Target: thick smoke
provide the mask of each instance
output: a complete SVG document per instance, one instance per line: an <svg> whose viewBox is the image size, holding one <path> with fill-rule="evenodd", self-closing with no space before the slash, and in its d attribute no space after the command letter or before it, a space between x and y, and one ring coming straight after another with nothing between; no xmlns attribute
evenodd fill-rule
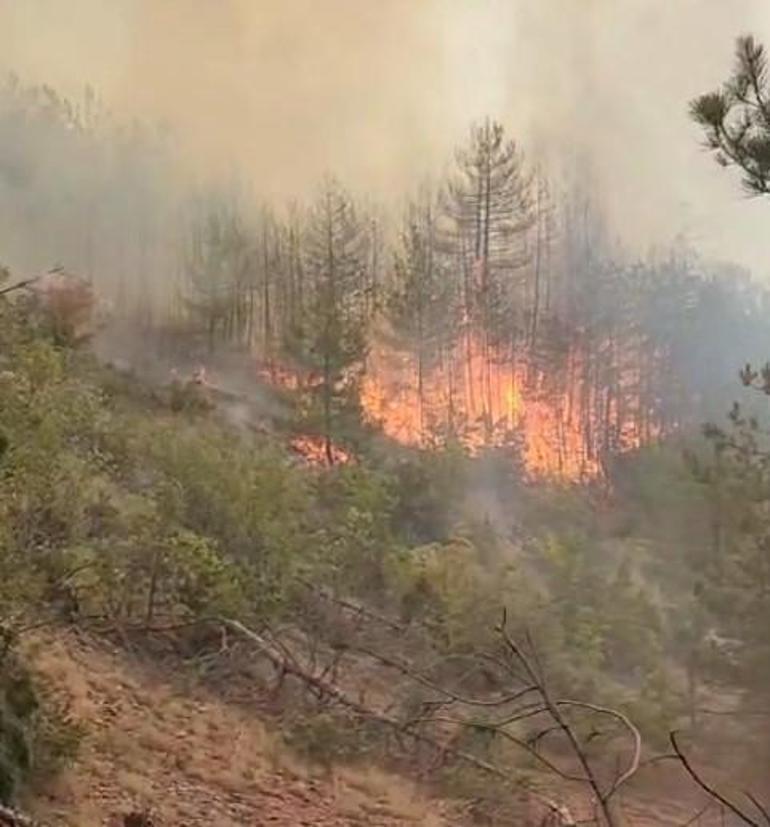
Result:
<svg viewBox="0 0 770 827"><path fill-rule="evenodd" d="M766 274L763 204L745 202L731 176L725 176L697 147L698 134L686 116L687 100L719 83L730 64L734 36L748 30L770 40L770 7L762 0L453 0L110 0L0 0L0 61L28 81L46 82L71 94L90 82L114 110L165 121L174 129L183 156L199 175L243 175L260 196L286 198L304 195L325 171L333 170L355 189L394 199L426 175L440 172L470 120L488 112L506 122L534 157L544 159L557 177L587 180L608 213L616 235L639 251L683 237L711 256L731 259Z"/></svg>

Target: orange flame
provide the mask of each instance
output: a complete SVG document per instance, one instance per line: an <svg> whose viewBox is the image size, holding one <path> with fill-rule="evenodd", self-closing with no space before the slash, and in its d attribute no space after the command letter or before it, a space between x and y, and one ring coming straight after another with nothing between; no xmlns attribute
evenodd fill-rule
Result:
<svg viewBox="0 0 770 827"><path fill-rule="evenodd" d="M526 470L533 476L575 481L602 475L605 452L621 452L640 446L643 442L634 414L639 402L626 406L622 414L617 400L608 395L606 399L584 378L583 361L577 351L566 355L559 378L547 375L525 360L514 361L504 358L478 340L468 337L464 343L428 369L419 370L415 357L377 347L370 356L360 398L366 415L392 438L407 445L428 446L454 435L472 454L491 446L518 446ZM633 381L627 374L622 382L628 387Z"/></svg>
<svg viewBox="0 0 770 827"><path fill-rule="evenodd" d="M420 370L415 355L380 345L370 352L361 388L361 403L366 418L394 440L406 445L435 448L455 438L473 455L487 447L516 447L527 472L533 477L575 481L603 477L608 456L635 449L660 436L661 429L642 407L638 367L610 364L615 377L613 393L592 378L591 363L578 346L564 354L552 374L533 364L531 357L513 359L471 336L465 336L463 342ZM260 379L290 390L311 386L321 380L286 366L261 363L257 368ZM329 464L323 436L305 435L293 438L291 448L313 465ZM338 445L332 445L332 463L352 462L353 456Z"/></svg>
<svg viewBox="0 0 770 827"><path fill-rule="evenodd" d="M293 438L290 443L292 450L306 461L309 465L321 466L330 464L328 459L324 437L313 435L302 435ZM352 459L352 455L338 445L331 444L332 464L338 465L350 463Z"/></svg>

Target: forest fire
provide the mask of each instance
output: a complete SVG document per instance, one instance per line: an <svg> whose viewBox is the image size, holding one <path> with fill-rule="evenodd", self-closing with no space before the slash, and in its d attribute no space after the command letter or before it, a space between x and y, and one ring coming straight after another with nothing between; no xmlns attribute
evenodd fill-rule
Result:
<svg viewBox="0 0 770 827"><path fill-rule="evenodd" d="M0 688L0 827L213 825L514 824L535 827L770 826L770 541L770 242L765 233L770 175L770 0L692 1L273 0L0 1L3 70L0 79L0 562L4 602Z"/></svg>
<svg viewBox="0 0 770 827"><path fill-rule="evenodd" d="M536 477L575 481L602 476L607 456L636 448L648 441L638 424L639 399L634 392L632 377L626 372L618 371L622 393L612 394L588 383L586 367L577 352L567 354L558 375L550 375L523 360L517 362L499 356L472 339L439 363L420 370L416 357L377 348L370 356L361 396L364 413L394 439L407 445L428 446L440 444L452 435L474 454L484 447L507 446L518 448L527 472ZM657 431L648 429L650 439Z"/></svg>
<svg viewBox="0 0 770 827"><path fill-rule="evenodd" d="M316 466L349 464L353 459L352 454L332 442L327 453L326 441L322 436L305 434L294 437L290 442L291 449L309 464ZM329 455L331 453L331 462Z"/></svg>
<svg viewBox="0 0 770 827"><path fill-rule="evenodd" d="M597 373L608 372L608 365L598 367L577 348L561 356L558 368L552 372L535 366L524 356L516 360L485 347L476 339L468 339L439 361L420 367L415 355L393 348L377 345L369 354L359 396L365 418L397 442L417 447L438 448L455 438L472 456L489 447L511 447L519 453L525 471L534 478L576 482L604 477L609 457L640 447L659 437L663 431L654 414L643 406L637 369L631 364L610 364L611 379L597 382ZM334 442L328 449L323 435L307 434L292 438L291 449L313 465L345 464L354 460L351 454ZM293 391L313 381L291 369L273 366L269 371L257 370L262 381Z"/></svg>

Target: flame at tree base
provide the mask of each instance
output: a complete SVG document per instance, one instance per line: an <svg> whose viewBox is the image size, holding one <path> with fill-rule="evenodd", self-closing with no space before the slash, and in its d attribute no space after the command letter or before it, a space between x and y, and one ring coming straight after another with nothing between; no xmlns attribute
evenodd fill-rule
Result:
<svg viewBox="0 0 770 827"><path fill-rule="evenodd" d="M328 452L325 438L317 435L301 435L290 439L290 446L293 451L310 465L319 466L343 465L353 462L352 454L335 443L331 443Z"/></svg>
<svg viewBox="0 0 770 827"><path fill-rule="evenodd" d="M380 344L370 351L360 390L360 399L365 418L398 443L419 448L439 448L455 441L474 456L487 447L513 449L529 477L576 483L606 477L610 457L647 445L664 435L659 417L650 405L644 403L644 377L632 350L621 359L612 344L580 348L579 344L549 360L548 371L527 355L512 357L510 353L497 351L472 336L464 336L460 344L421 367L416 355ZM316 433L293 437L290 448L313 466L343 464L355 460L352 454L335 442L328 449L324 436ZM270 384L295 391L317 386L320 378L286 366L271 365L269 369L258 366L258 376Z"/></svg>

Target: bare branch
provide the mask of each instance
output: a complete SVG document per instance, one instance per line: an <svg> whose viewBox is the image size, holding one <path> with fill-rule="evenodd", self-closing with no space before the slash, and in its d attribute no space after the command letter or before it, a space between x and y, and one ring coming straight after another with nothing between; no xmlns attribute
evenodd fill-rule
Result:
<svg viewBox="0 0 770 827"><path fill-rule="evenodd" d="M39 277L33 277L0 289L0 296L5 295L17 290L26 288L39 280L41 278Z"/></svg>
<svg viewBox="0 0 770 827"><path fill-rule="evenodd" d="M358 616L369 618L395 631L402 632L407 631L407 627L358 603L350 601L332 594L328 590L320 588L316 586L304 578L297 576L295 580L304 587L326 601L334 604L345 610Z"/></svg>
<svg viewBox="0 0 770 827"><path fill-rule="evenodd" d="M632 777L638 769L641 750L641 738L638 730L625 715L617 711L589 703L557 700L552 697L548 686L543 676L543 669L531 637L527 635L528 646L533 652L531 660L509 633L507 627L507 614L504 609L498 631L510 655L522 668L531 682L536 686L548 713L556 725L564 734L585 776L583 780L591 788L596 805L608 827L614 827L617 823L612 811L610 800L620 786ZM634 746L629 766L610 787L604 792L598 778L583 746L559 707L571 706L588 709L603 715L608 715L622 722L632 737Z"/></svg>
<svg viewBox="0 0 770 827"><path fill-rule="evenodd" d="M621 722L630 734L633 740L633 752L628 768L619 776L606 795L610 796L636 773L639 767L642 745L641 735L638 729L625 714L617 710L586 702L570 700L559 700L556 705L563 706L569 706L588 709L604 715L612 717Z"/></svg>
<svg viewBox="0 0 770 827"><path fill-rule="evenodd" d="M520 690L500 697L492 698L476 698L463 695L438 684L411 668L408 664L380 654L365 647L356 646L350 647L352 651L368 656L384 665L397 671L419 684L449 699L467 706L490 707L500 707L512 703L533 692L537 691L537 687L533 685L527 686Z"/></svg>
<svg viewBox="0 0 770 827"><path fill-rule="evenodd" d="M744 794L759 811L767 823L770 824L770 814L766 806L761 802L749 791L744 791Z"/></svg>
<svg viewBox="0 0 770 827"><path fill-rule="evenodd" d="M756 827L760 827L760 824L749 816L710 785L704 780L700 776L691 764L685 753L681 749L677 741L677 732L673 731L669 733L669 739L674 750L682 765L690 776L700 788L706 792L710 797L724 806L745 823Z"/></svg>
<svg viewBox="0 0 770 827"><path fill-rule="evenodd" d="M680 827L689 827L696 822L715 804L710 800L702 807L692 816L685 822L678 826Z"/></svg>
<svg viewBox="0 0 770 827"><path fill-rule="evenodd" d="M246 638L256 645L257 649L278 668L298 678L318 694L329 698L359 717L376 722L393 730L398 734L405 734L434 748L441 754L450 755L463 762L510 784L513 780L508 774L495 765L461 749L442 743L419 729L420 720L412 722L404 722L382 712L366 707L349 696L337 686L324 679L301 668L296 659L289 660L276 648L262 636L235 620L227 618L219 618L218 622ZM569 825L575 823L563 807L530 791L534 795L553 813L559 818L561 824Z"/></svg>

